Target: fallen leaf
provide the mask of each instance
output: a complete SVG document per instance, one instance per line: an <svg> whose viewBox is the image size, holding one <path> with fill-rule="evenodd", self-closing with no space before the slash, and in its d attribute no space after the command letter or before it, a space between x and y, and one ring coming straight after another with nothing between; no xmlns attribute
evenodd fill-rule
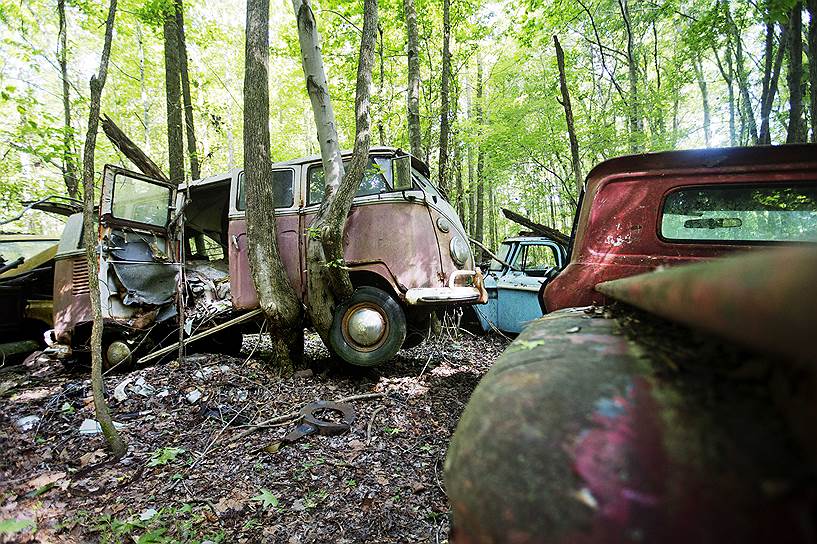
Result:
<svg viewBox="0 0 817 544"><path fill-rule="evenodd" d="M50 473L46 473L29 480L26 484L27 489L38 489L50 484L52 484L66 477L66 472L52 472Z"/></svg>

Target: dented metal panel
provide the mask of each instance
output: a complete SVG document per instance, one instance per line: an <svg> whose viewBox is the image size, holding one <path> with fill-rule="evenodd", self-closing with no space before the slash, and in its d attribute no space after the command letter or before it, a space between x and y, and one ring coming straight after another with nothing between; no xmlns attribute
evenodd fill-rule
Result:
<svg viewBox="0 0 817 544"><path fill-rule="evenodd" d="M790 543L813 542L817 529L817 487L811 477L813 465L797 448L786 421L772 402L765 382L735 382L704 368L701 372L677 372L649 360L619 329L617 320L589 316L581 308L553 313L529 326L494 364L473 393L451 441L445 465L445 486L453 509L454 543L601 543L656 542L668 544L697 542Z"/></svg>
<svg viewBox="0 0 817 544"><path fill-rule="evenodd" d="M772 250L720 259L704 263L674 267L632 277L601 283L595 287L600 293L680 323L712 332L750 347L817 364L817 352L811 342L817 329L814 317L817 306L817 247L798 247Z"/></svg>

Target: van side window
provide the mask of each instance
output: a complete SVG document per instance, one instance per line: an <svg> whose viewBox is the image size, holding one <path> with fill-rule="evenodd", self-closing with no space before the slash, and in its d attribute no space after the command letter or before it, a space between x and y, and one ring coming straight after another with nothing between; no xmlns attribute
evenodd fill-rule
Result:
<svg viewBox="0 0 817 544"><path fill-rule="evenodd" d="M671 241L713 241L730 243L753 242L796 242L817 241L817 187L804 185L775 183L763 185L757 184L736 186L696 187L684 188L669 194L663 203L660 230L661 237Z"/></svg>
<svg viewBox="0 0 817 544"><path fill-rule="evenodd" d="M294 202L293 189L294 191L294 171L290 169L272 170L273 201L276 208L287 208L292 206ZM236 208L241 211L246 210L246 193L244 173L242 170L239 175Z"/></svg>
<svg viewBox="0 0 817 544"><path fill-rule="evenodd" d="M379 158L370 158L369 163L357 192L356 196L365 196L377 194L391 190L387 178L391 178L390 165L389 159ZM325 175L322 165L316 165L309 168L308 175L308 204L316 204L322 202L325 194ZM348 169L349 161L344 161L344 167Z"/></svg>

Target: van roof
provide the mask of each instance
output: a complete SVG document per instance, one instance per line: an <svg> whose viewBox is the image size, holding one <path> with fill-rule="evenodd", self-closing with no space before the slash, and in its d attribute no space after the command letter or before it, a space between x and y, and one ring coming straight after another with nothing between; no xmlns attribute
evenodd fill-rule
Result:
<svg viewBox="0 0 817 544"><path fill-rule="evenodd" d="M428 165L420 159L398 148L386 146L372 146L370 149L370 154L383 155L392 155L403 156L408 155L412 157L412 166L426 176L429 176L430 171ZM242 168L235 168L227 172L222 173L192 181L186 186L195 187L225 181L231 179L234 175L242 170ZM289 166L296 166L316 162L321 160L321 155L316 154L274 163L272 167ZM341 153L344 158L351 156L353 150L343 150Z"/></svg>

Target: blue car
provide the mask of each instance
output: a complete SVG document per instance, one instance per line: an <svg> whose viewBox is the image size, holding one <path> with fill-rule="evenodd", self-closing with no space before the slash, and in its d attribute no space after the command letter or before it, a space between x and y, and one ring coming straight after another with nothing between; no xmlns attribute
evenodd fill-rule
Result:
<svg viewBox="0 0 817 544"><path fill-rule="evenodd" d="M563 245L545 237L533 236L522 236L505 239L496 254L499 259L492 259L483 283L489 295L487 305L472 305L483 331L498 330L505 333L520 333L527 323L542 316L543 312L538 295L543 283L554 276L566 263L566 249Z"/></svg>

